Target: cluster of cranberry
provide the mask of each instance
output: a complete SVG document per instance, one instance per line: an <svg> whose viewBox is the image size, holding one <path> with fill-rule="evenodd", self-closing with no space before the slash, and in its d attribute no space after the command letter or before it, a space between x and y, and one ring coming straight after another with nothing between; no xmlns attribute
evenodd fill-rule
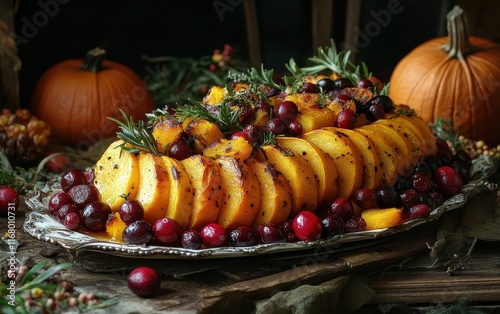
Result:
<svg viewBox="0 0 500 314"><path fill-rule="evenodd" d="M372 122L384 118L386 113L391 112L394 108L392 100L388 96L382 95L373 96L365 99L360 95L353 95L357 92L345 88L354 87L353 83L348 78L340 78L333 80L329 78L322 78L316 84L309 82L303 83L300 92L313 94L322 93L327 97L338 102L343 103L350 101L354 101L356 109L355 112L349 108L344 109L339 113L335 122L335 126L348 129L353 129L359 116L364 114L368 121ZM255 107L258 110L271 113L271 118L263 128L258 128L252 125L247 125L242 131L233 133L232 138L238 137L242 137L251 143L262 142L262 134L269 133L276 135L299 136L303 133L303 128L299 121L295 120L299 112L297 105L293 101L285 100L275 107L265 100L259 100ZM375 87L372 81L365 78L361 78L355 87L369 90L371 96ZM279 78L273 78L279 84L284 85L283 81ZM272 94L273 89L270 89L271 96L276 96Z"/></svg>
<svg viewBox="0 0 500 314"><path fill-rule="evenodd" d="M457 194L462 190L463 184L468 182L471 165L471 159L463 150L453 154L446 142L438 140L438 153L434 156L429 156L420 160L411 173L399 177L394 186L383 186L377 189L363 188L358 190L349 198L336 198L328 207L320 208L315 212L304 211L282 224L268 223L263 224L254 229L248 226L240 226L232 230L228 230L218 223L209 223L200 230L183 230L175 220L168 218L162 218L151 224L144 220L144 210L137 200L126 200L120 207L118 212L121 219L126 225L122 234L123 242L135 245L150 245L175 246L193 249L233 246L238 247L266 243L304 241L312 241L345 233L365 231L366 222L356 213L365 209L397 207L403 208L404 220L410 220L426 217L447 199ZM88 183L92 181L92 172L69 168L61 177L61 191L53 195L48 202L48 211L60 220L69 230L75 230L83 226L92 231L104 231L111 212L109 205L100 200L99 191L92 185Z"/></svg>
<svg viewBox="0 0 500 314"><path fill-rule="evenodd" d="M60 183L62 191L56 193L49 199L47 207L50 214L56 217L70 230L75 230L83 225L91 231L103 231L109 215L111 212L109 205L101 200L100 193L96 187L91 184L93 180L93 170L84 171L76 168L72 168L65 171L61 176Z"/></svg>

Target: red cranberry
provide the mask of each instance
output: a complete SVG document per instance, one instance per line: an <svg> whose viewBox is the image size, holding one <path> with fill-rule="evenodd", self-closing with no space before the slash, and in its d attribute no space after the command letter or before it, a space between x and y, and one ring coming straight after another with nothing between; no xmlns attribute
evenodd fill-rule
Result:
<svg viewBox="0 0 500 314"><path fill-rule="evenodd" d="M293 121L289 123L287 128L289 134L296 137L300 136L303 132L303 127L301 123L297 121Z"/></svg>
<svg viewBox="0 0 500 314"><path fill-rule="evenodd" d="M357 84L357 87L362 88L373 88L373 82L366 78L363 78L359 80Z"/></svg>
<svg viewBox="0 0 500 314"><path fill-rule="evenodd" d="M294 233L298 240L305 241L311 241L318 240L321 236L323 231L323 227L321 222L317 216L313 212L309 211L302 211L296 215L293 221L292 225Z"/></svg>
<svg viewBox="0 0 500 314"><path fill-rule="evenodd" d="M431 212L431 210L429 206L425 204L416 204L409 208L409 218L410 220L420 218L425 218L429 216Z"/></svg>
<svg viewBox="0 0 500 314"><path fill-rule="evenodd" d="M451 161L453 156L453 153L450 147L446 141L440 138L437 138L436 140L436 144L438 148L437 154L436 154L438 157L443 159L447 161Z"/></svg>
<svg viewBox="0 0 500 314"><path fill-rule="evenodd" d="M200 232L199 232L195 230L191 229L183 232L181 236L181 243L182 247L189 249L197 249L201 248L202 244L202 238Z"/></svg>
<svg viewBox="0 0 500 314"><path fill-rule="evenodd" d="M159 273L155 270L151 268L147 267L138 267L131 271L127 278L127 283L130 290L137 295L143 297L148 297L154 295L161 285L161 279Z"/></svg>
<svg viewBox="0 0 500 314"><path fill-rule="evenodd" d="M58 210L64 205L73 203L73 201L71 197L67 192L61 191L60 191L51 196L51 198L49 199L47 207L50 214L52 215L56 215Z"/></svg>
<svg viewBox="0 0 500 314"><path fill-rule="evenodd" d="M377 104L373 104L369 105L368 109L365 113L366 118L371 122L372 122L385 118L385 114L384 110L382 106Z"/></svg>
<svg viewBox="0 0 500 314"><path fill-rule="evenodd" d="M227 246L229 241L225 228L221 225L217 223L211 223L204 226L201 230L201 234L203 245L210 248Z"/></svg>
<svg viewBox="0 0 500 314"><path fill-rule="evenodd" d="M74 230L78 229L81 224L81 220L80 216L78 212L69 212L64 218L63 222L64 226L70 230Z"/></svg>
<svg viewBox="0 0 500 314"><path fill-rule="evenodd" d="M344 227L344 232L347 233L364 231L366 227L366 223L364 219L360 217L354 217L345 222Z"/></svg>
<svg viewBox="0 0 500 314"><path fill-rule="evenodd" d="M270 223L266 223L259 225L257 230L262 243L265 243L286 242L288 238L288 234L283 226L278 224Z"/></svg>
<svg viewBox="0 0 500 314"><path fill-rule="evenodd" d="M85 206L82 213L83 222L85 226L89 229L93 231L104 231L108 217L111 212L109 205L107 203L99 201L94 201Z"/></svg>
<svg viewBox="0 0 500 314"><path fill-rule="evenodd" d="M437 184L438 191L442 193L446 197L451 197L457 194L461 191L463 187L463 183L462 179L458 173L451 167L447 166L444 166L437 169L435 175L435 180Z"/></svg>
<svg viewBox="0 0 500 314"><path fill-rule="evenodd" d="M304 82L301 89L301 92L306 93L318 93L318 86L317 88L316 84L309 82Z"/></svg>
<svg viewBox="0 0 500 314"><path fill-rule="evenodd" d="M385 185L376 190L377 199L377 203L378 207L383 208L388 208L397 206L398 195L395 188L391 186Z"/></svg>
<svg viewBox="0 0 500 314"><path fill-rule="evenodd" d="M317 82L317 86L321 88L323 92L327 92L332 90L335 88L335 84L333 80L329 78L323 78Z"/></svg>
<svg viewBox="0 0 500 314"><path fill-rule="evenodd" d="M361 188L354 192L353 196L352 197L355 204L364 209L369 209L378 207L377 206L377 201L378 201L376 193L373 189L369 188Z"/></svg>
<svg viewBox="0 0 500 314"><path fill-rule="evenodd" d="M328 214L330 215L327 215L321 219L321 223L323 228L323 231L322 236L327 238L333 236L341 234L344 232L344 220L338 216L333 214Z"/></svg>
<svg viewBox="0 0 500 314"><path fill-rule="evenodd" d="M65 171L62 175L60 180L61 188L63 191L67 192L73 187L79 185L83 185L87 184L87 179L85 175L84 171L81 170L76 168L72 168Z"/></svg>
<svg viewBox="0 0 500 314"><path fill-rule="evenodd" d="M353 85L351 81L349 79L345 78L340 78L335 80L334 81L335 85L335 89L343 89L349 87L353 87Z"/></svg>
<svg viewBox="0 0 500 314"><path fill-rule="evenodd" d="M291 121L295 119L298 113L298 108L296 104L294 102L290 101L283 101L282 103L278 105L277 110L277 115L276 117L282 120L289 121Z"/></svg>
<svg viewBox="0 0 500 314"><path fill-rule="evenodd" d="M259 100L256 105L256 109L261 110L268 113L270 112L272 107L268 102L264 100Z"/></svg>
<svg viewBox="0 0 500 314"><path fill-rule="evenodd" d="M278 118L275 118L267 122L267 130L273 134L276 135L282 135L286 133L287 129L287 127L284 121Z"/></svg>
<svg viewBox="0 0 500 314"><path fill-rule="evenodd" d="M250 137L250 135L242 131L237 131L239 132L236 132L231 135L231 139L234 140L241 137L251 144L255 143L254 142L254 139Z"/></svg>
<svg viewBox="0 0 500 314"><path fill-rule="evenodd" d="M58 219L62 222L63 222L66 216L70 213L75 213L79 215L80 215L79 210L74 204L65 204L60 207L56 214Z"/></svg>
<svg viewBox="0 0 500 314"><path fill-rule="evenodd" d="M400 193L399 198L399 205L404 207L409 208L419 202L419 193L412 189L408 189Z"/></svg>
<svg viewBox="0 0 500 314"><path fill-rule="evenodd" d="M257 141L258 135L258 128L253 125L246 125L243 130L242 132L248 135L248 137L252 140L248 142L253 143Z"/></svg>
<svg viewBox="0 0 500 314"><path fill-rule="evenodd" d="M443 196L440 192L434 191L429 193L432 198L433 198L435 205L435 207L438 207L442 205L444 201L444 197Z"/></svg>
<svg viewBox="0 0 500 314"><path fill-rule="evenodd" d="M256 237L252 229L248 226L241 226L235 229L234 229L230 232L229 237L231 245L238 247L255 245L256 241Z"/></svg>
<svg viewBox="0 0 500 314"><path fill-rule="evenodd" d="M331 204L329 208L327 210L327 214L333 214L338 216L344 220L345 221L346 221L352 218L354 213L354 208L351 202L348 198L336 198Z"/></svg>
<svg viewBox="0 0 500 314"><path fill-rule="evenodd" d="M357 118L357 116L355 112L349 109L343 109L338 115L336 119L336 123L338 127L348 129L353 129L355 126Z"/></svg>
<svg viewBox="0 0 500 314"><path fill-rule="evenodd" d="M81 210L87 205L93 202L100 200L100 194L97 188L92 185L83 184L81 185L77 185L72 187L68 192L68 193L77 207Z"/></svg>
<svg viewBox="0 0 500 314"><path fill-rule="evenodd" d="M13 213L19 208L20 203L20 199L18 194L16 190L12 188L7 186L2 186L4 187L0 187L0 216L8 216L8 212Z"/></svg>
<svg viewBox="0 0 500 314"><path fill-rule="evenodd" d="M152 226L152 230L154 238L162 245L171 246L175 246L179 245L181 237L182 232L180 226L176 220L169 218L161 218L163 219L156 220Z"/></svg>
<svg viewBox="0 0 500 314"><path fill-rule="evenodd" d="M54 157L53 157L45 163L44 167L48 170L55 173L60 173L64 171L68 167L69 159L67 155L54 155Z"/></svg>
<svg viewBox="0 0 500 314"><path fill-rule="evenodd" d="M190 146L186 141L182 140L178 140L168 146L168 156L178 160L182 160L187 158L193 155L193 152Z"/></svg>
<svg viewBox="0 0 500 314"><path fill-rule="evenodd" d="M382 106L384 112L387 113L391 112L393 109L393 103L391 99L387 96L383 95L378 95L371 99L370 102L372 105L375 104Z"/></svg>
<svg viewBox="0 0 500 314"><path fill-rule="evenodd" d="M417 171L411 176L410 181L411 179L413 189L418 192L423 192L425 193L431 191L432 184L431 183L431 179L427 174L422 171Z"/></svg>
<svg viewBox="0 0 500 314"><path fill-rule="evenodd" d="M127 243L137 245L144 245L149 243L153 238L152 228L150 224L143 220L139 220L132 223L125 228L122 234L123 240Z"/></svg>
<svg viewBox="0 0 500 314"><path fill-rule="evenodd" d="M119 214L122 221L126 224L130 224L136 221L141 220L143 219L144 215L144 210L141 204L136 200L127 200L121 204L119 210Z"/></svg>

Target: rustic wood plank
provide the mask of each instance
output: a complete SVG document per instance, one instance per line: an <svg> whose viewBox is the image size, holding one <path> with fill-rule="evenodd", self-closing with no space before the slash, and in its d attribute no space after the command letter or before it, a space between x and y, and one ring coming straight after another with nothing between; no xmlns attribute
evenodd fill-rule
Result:
<svg viewBox="0 0 500 314"><path fill-rule="evenodd" d="M397 303L420 304L433 304L457 302L462 298L474 303L500 302L500 258L496 242L484 243L472 252L472 263L468 269L456 271L455 275L447 275L445 266L432 269L392 269L380 274L373 275L370 279L369 284L377 293L368 304L393 304Z"/></svg>

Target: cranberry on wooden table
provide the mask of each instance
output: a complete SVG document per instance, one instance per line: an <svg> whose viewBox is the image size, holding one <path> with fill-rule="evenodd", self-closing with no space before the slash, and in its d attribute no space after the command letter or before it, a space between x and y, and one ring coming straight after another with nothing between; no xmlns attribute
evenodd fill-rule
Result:
<svg viewBox="0 0 500 314"><path fill-rule="evenodd" d="M2 186L4 187L0 187L0 216L8 216L9 211L10 212L14 213L18 208L20 204L20 199L18 194L15 189L12 188L7 186Z"/></svg>
<svg viewBox="0 0 500 314"><path fill-rule="evenodd" d="M149 267L137 267L131 271L127 277L127 283L130 290L135 294L142 297L148 297L152 296L157 292L161 285L161 278L159 273L155 270Z"/></svg>

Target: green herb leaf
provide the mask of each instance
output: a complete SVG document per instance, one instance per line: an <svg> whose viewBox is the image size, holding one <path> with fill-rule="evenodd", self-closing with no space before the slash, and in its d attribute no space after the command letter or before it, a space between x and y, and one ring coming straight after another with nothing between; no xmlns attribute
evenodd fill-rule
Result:
<svg viewBox="0 0 500 314"><path fill-rule="evenodd" d="M127 117L124 111L120 109L123 118L123 122L112 117L108 117L108 119L118 124L122 131L117 133L118 138L122 139L125 143L119 146L124 150L133 153L145 152L154 154L160 156L161 154L156 146L156 142L150 130L144 121L135 122L132 117ZM127 144L133 145L132 147L125 145Z"/></svg>

